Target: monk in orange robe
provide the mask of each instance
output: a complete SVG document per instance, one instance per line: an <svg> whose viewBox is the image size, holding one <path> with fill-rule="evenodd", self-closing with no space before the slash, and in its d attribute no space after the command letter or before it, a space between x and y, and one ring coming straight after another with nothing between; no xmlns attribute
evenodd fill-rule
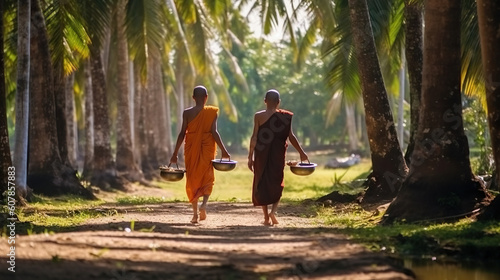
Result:
<svg viewBox="0 0 500 280"><path fill-rule="evenodd" d="M203 201L200 207L200 211L199 220L206 220L206 208L209 197L211 195L215 179L214 172L211 160L215 158L217 144L222 152L222 158L229 158L230 156L222 141L217 129L217 118L218 108L211 106L205 106L208 96L206 88L202 86L196 86L193 91L193 98L195 102L195 106L185 109L183 113L183 118L181 130L178 136L175 149L170 161L170 163L177 163L178 156L178 152L185 138L185 154L186 176L186 192L193 209L193 216L191 223L198 223L198 199L203 196Z"/></svg>
<svg viewBox="0 0 500 280"><path fill-rule="evenodd" d="M248 167L254 174L252 193L252 199L254 206L262 206L264 214L264 225L272 225L269 221L271 219L273 225L278 223L275 215L277 210L278 204L281 198L284 185L284 171L286 150L288 146L287 139L300 154L301 161L308 161L308 157L302 148L292 130L291 125L293 113L285 110L278 109L280 98L279 92L275 90L269 90L266 94L265 98L266 110L259 111L254 116L254 128L250 144L248 159ZM272 205L272 209L268 213L268 205Z"/></svg>

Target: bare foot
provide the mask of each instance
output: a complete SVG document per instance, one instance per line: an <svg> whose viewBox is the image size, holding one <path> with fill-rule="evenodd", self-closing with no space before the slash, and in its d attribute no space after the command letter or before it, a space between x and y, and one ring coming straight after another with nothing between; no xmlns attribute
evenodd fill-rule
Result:
<svg viewBox="0 0 500 280"><path fill-rule="evenodd" d="M278 224L279 224L279 223L275 216L274 212L270 212L272 213L269 213L269 218L270 216L273 225Z"/></svg>
<svg viewBox="0 0 500 280"><path fill-rule="evenodd" d="M200 221L205 220L207 215L206 214L206 206L201 206L200 209Z"/></svg>
<svg viewBox="0 0 500 280"><path fill-rule="evenodd" d="M272 225L268 220L264 220L261 224L265 226L271 226Z"/></svg>
<svg viewBox="0 0 500 280"><path fill-rule="evenodd" d="M194 215L191 221L191 223L195 224L198 223L198 216L196 215Z"/></svg>

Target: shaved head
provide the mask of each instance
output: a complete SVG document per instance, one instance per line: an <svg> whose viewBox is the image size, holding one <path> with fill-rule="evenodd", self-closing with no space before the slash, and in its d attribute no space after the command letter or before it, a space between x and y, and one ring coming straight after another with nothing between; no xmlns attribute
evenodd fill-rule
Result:
<svg viewBox="0 0 500 280"><path fill-rule="evenodd" d="M274 102L279 103L280 101L280 95L278 91L274 89L272 89L267 91L265 97L265 101L269 102Z"/></svg>
<svg viewBox="0 0 500 280"><path fill-rule="evenodd" d="M208 95L207 90L204 86L200 85L198 86L196 86L193 91L193 98L199 98L206 97Z"/></svg>

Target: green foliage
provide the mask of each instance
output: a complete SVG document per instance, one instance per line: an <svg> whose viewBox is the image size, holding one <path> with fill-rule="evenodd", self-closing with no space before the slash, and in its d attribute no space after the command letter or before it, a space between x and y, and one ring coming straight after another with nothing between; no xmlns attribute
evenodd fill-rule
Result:
<svg viewBox="0 0 500 280"><path fill-rule="evenodd" d="M65 71L62 73L66 74L74 72L79 66L80 57L87 57L89 53L88 46L90 39L85 29L84 22L78 9L78 4L74 1L64 1L54 0L48 2L44 9L44 14L47 24L47 29L49 37L49 42L52 59L53 64L57 67L62 67L59 71Z"/></svg>
<svg viewBox="0 0 500 280"><path fill-rule="evenodd" d="M240 86L238 80L232 73L231 66L232 62L229 58L223 57L220 63L222 69L229 82L229 91L240 116L237 123L231 122L229 118L223 115L219 119L219 130L224 140L239 151L248 148L247 140L253 129L253 116L255 112L265 108L264 95L268 89L275 88L281 93L281 108L292 111L295 115L292 128L303 145L310 146L335 143L339 138L342 124L325 128L325 122L327 111L327 103L331 96L330 91L326 88L322 77L326 70L320 55L318 47L312 49L305 58L300 71L290 57L293 57L293 48L287 43L274 43L252 39L247 39L247 47L245 51L235 47L233 51L238 63L246 77L249 87L248 93Z"/></svg>
<svg viewBox="0 0 500 280"><path fill-rule="evenodd" d="M465 99L467 103L463 111L464 127L465 132L469 140L469 145L471 152L471 166L474 173L482 175L485 174L492 174L494 168L492 151L489 137L489 132L487 124L488 123L486 114L478 99Z"/></svg>

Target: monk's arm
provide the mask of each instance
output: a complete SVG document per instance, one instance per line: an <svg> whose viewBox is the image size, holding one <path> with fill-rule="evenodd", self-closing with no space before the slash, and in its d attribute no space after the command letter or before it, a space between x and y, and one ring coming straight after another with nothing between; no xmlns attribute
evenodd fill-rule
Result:
<svg viewBox="0 0 500 280"><path fill-rule="evenodd" d="M181 130L178 135L176 145L172 156L170 162L173 163L177 163L177 159L178 155L177 154L184 140L187 127L187 118L186 111L184 111L183 114L183 118L182 123Z"/></svg>
<svg viewBox="0 0 500 280"><path fill-rule="evenodd" d="M217 116L216 116L212 124L211 131L213 137L217 145L218 145L222 152L222 158L230 158L230 156L227 150L222 141L219 133L217 129Z"/></svg>
<svg viewBox="0 0 500 280"><path fill-rule="evenodd" d="M254 126L252 135L250 141L249 153L248 158L248 166L251 171L253 171L253 155L255 147L257 142L257 138L258 124L257 114L255 114L254 119Z"/></svg>
<svg viewBox="0 0 500 280"><path fill-rule="evenodd" d="M288 138L289 138L290 142L295 149L299 152L301 161L306 161L308 160L308 156L307 155L304 151L299 142L297 138L293 132L291 127L290 126L290 130Z"/></svg>

